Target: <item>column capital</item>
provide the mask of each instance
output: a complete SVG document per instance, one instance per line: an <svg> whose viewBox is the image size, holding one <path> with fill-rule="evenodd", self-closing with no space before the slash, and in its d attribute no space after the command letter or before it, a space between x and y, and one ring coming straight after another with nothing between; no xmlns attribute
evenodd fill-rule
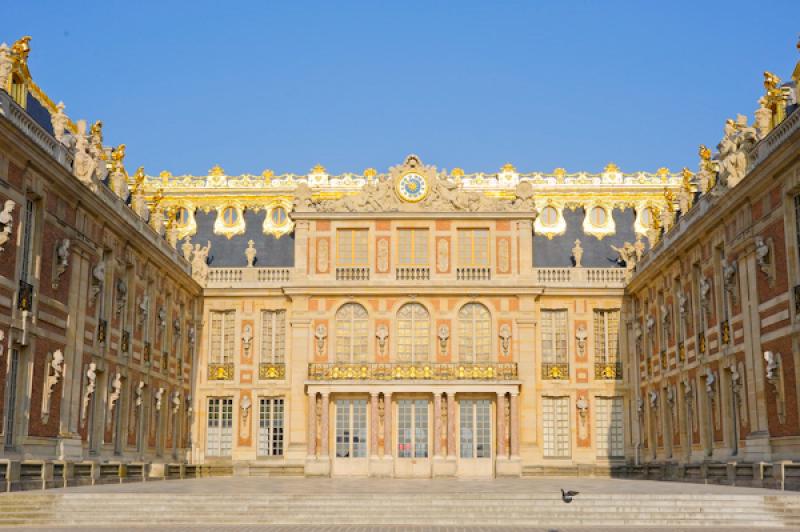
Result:
<svg viewBox="0 0 800 532"><path fill-rule="evenodd" d="M505 390L501 391L499 389L496 393L499 399L500 398L504 398L507 392Z"/></svg>
<svg viewBox="0 0 800 532"><path fill-rule="evenodd" d="M325 400L326 399L330 396L330 391L326 391L328 390L324 391L321 391L319 392Z"/></svg>
<svg viewBox="0 0 800 532"><path fill-rule="evenodd" d="M371 398L373 398L377 399L380 393L381 392L375 391L369 391Z"/></svg>

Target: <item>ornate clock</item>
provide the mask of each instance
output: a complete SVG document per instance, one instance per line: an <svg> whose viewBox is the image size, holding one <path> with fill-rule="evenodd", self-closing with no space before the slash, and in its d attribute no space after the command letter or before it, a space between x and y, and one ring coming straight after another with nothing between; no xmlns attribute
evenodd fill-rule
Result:
<svg viewBox="0 0 800 532"><path fill-rule="evenodd" d="M421 174L414 172L410 172L401 176L397 182L396 189L398 194L404 201L411 202L418 202L423 200L428 194L430 189L426 178Z"/></svg>

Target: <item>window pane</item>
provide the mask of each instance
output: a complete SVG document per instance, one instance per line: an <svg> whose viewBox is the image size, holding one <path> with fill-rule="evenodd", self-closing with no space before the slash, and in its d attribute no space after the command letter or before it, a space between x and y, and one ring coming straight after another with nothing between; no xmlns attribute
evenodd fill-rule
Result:
<svg viewBox="0 0 800 532"><path fill-rule="evenodd" d="M428 456L428 401L424 400L418 400L414 402L414 413L415 417L414 424L415 429L414 436L414 456L417 458L424 458Z"/></svg>
<svg viewBox="0 0 800 532"><path fill-rule="evenodd" d="M463 306L459 312L459 360L465 363L486 362L491 361L491 319L488 309L481 304L471 303Z"/></svg>
<svg viewBox="0 0 800 532"><path fill-rule="evenodd" d="M458 229L458 241L459 247L458 254L460 267L489 266L489 233L488 229Z"/></svg>
<svg viewBox="0 0 800 532"><path fill-rule="evenodd" d="M398 407L398 421L397 444L397 456L403 458L411 457L412 439L412 434L411 430L412 422L412 401L406 400L397 401Z"/></svg>
<svg viewBox="0 0 800 532"><path fill-rule="evenodd" d="M597 455L601 457L620 457L624 456L623 401L621 397L616 397L612 398L596 398L595 430L597 435Z"/></svg>
<svg viewBox="0 0 800 532"><path fill-rule="evenodd" d="M486 458L491 457L491 436L492 432L491 425L491 409L489 400L476 401L476 458Z"/></svg>
<svg viewBox="0 0 800 532"><path fill-rule="evenodd" d="M366 400L355 400L353 403L353 457L366 457L367 451L367 425Z"/></svg>
<svg viewBox="0 0 800 532"><path fill-rule="evenodd" d="M460 458L473 458L474 442L474 401L462 400L460 403Z"/></svg>
<svg viewBox="0 0 800 532"><path fill-rule="evenodd" d="M567 350L567 310L542 310L541 314L542 322L542 360L546 363L565 363L568 361Z"/></svg>
<svg viewBox="0 0 800 532"><path fill-rule="evenodd" d="M368 344L368 313L364 307L355 303L344 304L337 312L336 317L336 361L342 363L363 362L367 360Z"/></svg>
<svg viewBox="0 0 800 532"><path fill-rule="evenodd" d="M543 400L543 423L544 457L570 457L569 397L545 397Z"/></svg>
<svg viewBox="0 0 800 532"><path fill-rule="evenodd" d="M427 310L421 305L417 303L403 305L398 312L398 362L425 362L429 361L430 339L430 317Z"/></svg>

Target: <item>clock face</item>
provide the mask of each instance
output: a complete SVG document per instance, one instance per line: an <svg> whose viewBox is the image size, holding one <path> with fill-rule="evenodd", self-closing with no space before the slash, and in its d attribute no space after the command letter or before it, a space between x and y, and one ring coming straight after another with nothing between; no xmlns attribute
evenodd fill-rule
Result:
<svg viewBox="0 0 800 532"><path fill-rule="evenodd" d="M410 202L417 202L423 200L427 195L429 191L427 180L421 175L413 171L402 176L397 183L397 194L404 200Z"/></svg>

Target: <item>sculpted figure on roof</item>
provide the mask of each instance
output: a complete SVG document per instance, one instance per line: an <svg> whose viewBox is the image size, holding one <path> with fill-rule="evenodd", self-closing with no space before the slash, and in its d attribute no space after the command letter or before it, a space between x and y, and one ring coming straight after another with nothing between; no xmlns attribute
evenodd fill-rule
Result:
<svg viewBox="0 0 800 532"><path fill-rule="evenodd" d="M481 192L464 190L462 183L452 180L443 172L438 171L435 167L422 164L417 156L409 155L403 164L390 168L388 177L368 183L359 192L336 199L315 200L306 185L300 185L295 192L295 207L297 211L312 210L323 212L414 212L420 211L437 212L461 211L466 212L524 212L535 215L532 186L527 182L520 183L517 187L515 197L511 199L490 197Z"/></svg>
<svg viewBox="0 0 800 532"><path fill-rule="evenodd" d="M5 89L13 67L13 63L8 45L5 43L0 43L0 90Z"/></svg>
<svg viewBox="0 0 800 532"><path fill-rule="evenodd" d="M729 187L736 186L744 177L747 170L748 158L748 153L757 141L756 130L752 127L748 126L746 117L739 115L736 121L732 119L727 119L724 128L724 136L718 147L719 151L720 169L719 177L721 182Z"/></svg>

